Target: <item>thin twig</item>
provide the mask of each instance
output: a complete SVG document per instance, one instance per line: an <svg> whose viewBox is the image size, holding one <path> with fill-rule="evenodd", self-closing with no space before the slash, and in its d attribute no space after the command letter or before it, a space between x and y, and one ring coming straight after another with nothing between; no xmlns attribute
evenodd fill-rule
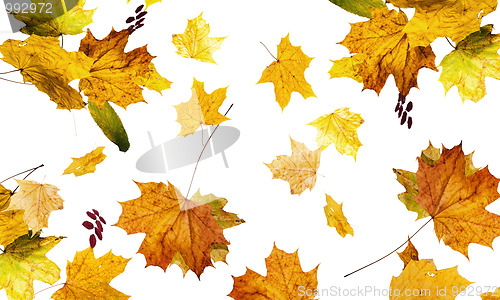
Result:
<svg viewBox="0 0 500 300"><path fill-rule="evenodd" d="M61 48L63 48L64 43L63 36L61 33Z"/></svg>
<svg viewBox="0 0 500 300"><path fill-rule="evenodd" d="M448 37L445 37L445 38L452 48L453 47L455 49L456 49L456 45L455 47L451 42Z"/></svg>
<svg viewBox="0 0 500 300"><path fill-rule="evenodd" d="M15 69L17 70L13 70L5 72L1 72L0 74L6 74L20 71L20 69Z"/></svg>
<svg viewBox="0 0 500 300"><path fill-rule="evenodd" d="M188 196L192 185L197 168L200 161L203 153L210 140L215 132L218 128L220 124L218 124L209 137L202 150L200 154L196 163L188 190L185 197L187 199L189 199ZM225 116L226 116L228 112L229 112L233 105L232 103L231 105L228 109L224 115Z"/></svg>
<svg viewBox="0 0 500 300"><path fill-rule="evenodd" d="M24 171L16 174L7 178L0 182L1 183L2 183L14 177L22 174L28 172L33 171L39 168L45 166L42 164L38 166Z"/></svg>
<svg viewBox="0 0 500 300"><path fill-rule="evenodd" d="M26 300L33 298L35 295L39 293L49 289L57 286L66 284L66 282L62 282L64 283L60 283L53 285L52 285L37 292L25 299Z"/></svg>
<svg viewBox="0 0 500 300"><path fill-rule="evenodd" d="M3 80L15 83L29 85L34 85L31 83L25 82L21 82L8 79L0 77L1 80Z"/></svg>
<svg viewBox="0 0 500 300"><path fill-rule="evenodd" d="M343 277L347 277L357 272L374 264L389 256L390 255L395 252L402 247L408 242L409 242L411 238L412 238L425 226L432 220L434 219L432 217L423 225L410 237L402 244L397 248L392 251L383 257L373 262L346 275Z"/></svg>
<svg viewBox="0 0 500 300"><path fill-rule="evenodd" d="M37 167L32 169L23 179L24 180L31 174L35 171L40 167L41 167L45 166L43 164ZM13 195L19 187L19 184L12 192Z"/></svg>
<svg viewBox="0 0 500 300"><path fill-rule="evenodd" d="M260 42L265 48L272 57L277 61L279 60L270 52L270 51L263 42Z"/></svg>

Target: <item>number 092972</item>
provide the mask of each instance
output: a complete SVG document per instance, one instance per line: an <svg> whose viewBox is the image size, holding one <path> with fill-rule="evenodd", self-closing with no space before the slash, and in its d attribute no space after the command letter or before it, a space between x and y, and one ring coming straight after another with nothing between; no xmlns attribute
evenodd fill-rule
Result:
<svg viewBox="0 0 500 300"><path fill-rule="evenodd" d="M52 4L50 3L6 3L5 6L7 12L10 13L37 13L51 14L52 12Z"/></svg>

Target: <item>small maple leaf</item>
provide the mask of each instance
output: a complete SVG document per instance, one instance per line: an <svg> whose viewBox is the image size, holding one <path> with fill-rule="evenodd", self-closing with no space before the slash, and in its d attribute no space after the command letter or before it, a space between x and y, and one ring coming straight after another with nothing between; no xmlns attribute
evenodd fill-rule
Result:
<svg viewBox="0 0 500 300"><path fill-rule="evenodd" d="M364 81L360 73L360 67L365 61L367 59L365 54L359 53L349 57L345 57L339 60L334 60L336 61L330 60L334 63L329 72L330 78L334 78L347 77L355 80L360 83Z"/></svg>
<svg viewBox="0 0 500 300"><path fill-rule="evenodd" d="M33 286L33 281L37 280L45 282L49 284L54 284L60 277L60 271L59 267L45 256L47 252L60 242L63 237L39 237L40 232L36 233L32 238L30 232L18 238L7 246L0 255L0 270L2 270L0 277L0 289L5 288L9 300L20 299L28 299L32 297L34 293Z"/></svg>
<svg viewBox="0 0 500 300"><path fill-rule="evenodd" d="M452 86L457 85L459 94L463 101L468 99L477 102L484 97L486 93L485 78L487 76L500 80L500 56L497 51L500 47L500 35L491 33L493 25L482 26L480 31L474 32L461 41L456 45L456 49L444 57L439 65L444 67L439 79L443 85L447 93Z"/></svg>
<svg viewBox="0 0 500 300"><path fill-rule="evenodd" d="M204 62L216 63L212 56L215 51L219 49L225 37L220 37L214 38L208 37L210 30L209 26L202 17L202 13L197 17L188 21L188 24L184 33L180 34L172 34L172 43L176 46L178 55L188 58L193 58L199 61Z"/></svg>
<svg viewBox="0 0 500 300"><path fill-rule="evenodd" d="M41 36L48 36L57 37L64 34L69 35L74 35L82 33L82 28L90 24L95 10L84 10L85 0L79 0L68 12L65 1L57 0L37 0L38 7L33 11L29 10L12 11L12 15L17 19L26 25L20 31L26 34L35 34Z"/></svg>
<svg viewBox="0 0 500 300"><path fill-rule="evenodd" d="M55 186L50 184L41 184L34 181L26 180L16 180L20 188L20 190L12 196L9 210L20 209L24 209L24 222L35 232L39 231L42 228L48 226L48 219L51 211L63 209L63 199L56 193L59 189Z"/></svg>
<svg viewBox="0 0 500 300"><path fill-rule="evenodd" d="M52 295L52 299L58 300L100 299L129 299L130 297L108 285L111 280L123 272L129 260L122 257L113 255L110 251L106 254L96 259L92 248L88 248L84 250L76 252L73 261L68 263L66 267L66 272L67 278L62 288L58 290Z"/></svg>
<svg viewBox="0 0 500 300"><path fill-rule="evenodd" d="M351 29L349 33L340 44L348 48L351 53L358 53L352 60L364 59L364 63L359 63L359 69L357 74L347 73L348 77L359 76L363 79L364 89L371 89L375 91L379 94L386 82L389 75L393 73L397 88L403 96L407 96L412 87L417 87L417 79L418 71L424 67L437 71L434 61L435 55L430 46L424 47L414 47L410 45L408 37L404 30L408 20L405 13L401 11L382 9L372 9L372 19L364 22L355 23L351 24ZM358 54L365 54L359 58Z"/></svg>
<svg viewBox="0 0 500 300"><path fill-rule="evenodd" d="M224 237L223 228L212 214L213 206L209 204L211 196L207 194L208 200L198 199L199 195L195 196L197 201L186 199L175 186L169 183L167 187L164 183L136 183L141 191L141 197L120 203L123 211L118 221L114 226L124 229L128 234L141 233L146 233L146 236L140 247L138 252L143 254L146 258L147 266L152 265L158 266L165 270L171 263L178 263L181 268L186 267L194 271L199 278L205 267L212 266L211 257L211 249L214 244L228 245L229 243Z"/></svg>
<svg viewBox="0 0 500 300"><path fill-rule="evenodd" d="M274 84L276 99L282 110L287 106L290 100L292 92L298 92L305 98L312 97L316 97L310 85L306 80L304 74L313 58L309 57L303 53L300 46L292 46L289 39L289 34L284 38L282 38L278 48L277 59L263 71L262 75L257 84L270 82Z"/></svg>
<svg viewBox="0 0 500 300"><path fill-rule="evenodd" d="M335 144L337 151L342 154L352 155L356 160L356 155L359 148L362 145L359 140L357 134L357 130L364 121L359 114L353 113L349 111L348 107L336 109L333 113L325 115L306 125L312 125L318 129L317 139L316 139L318 146L322 150L326 149L331 143Z"/></svg>
<svg viewBox="0 0 500 300"><path fill-rule="evenodd" d="M145 102L142 93L142 89L139 84L144 85L144 80L150 76L160 76L155 74L156 70L150 66L151 61L154 57L149 54L147 50L147 46L143 46L126 53L124 51L128 41L129 34L127 29L117 32L112 29L108 36L101 40L96 39L88 29L87 34L81 41L79 51L91 58L95 59L90 71L90 76L80 80L79 85L79 89L93 102L100 108L103 106L106 101L112 102L124 108L133 103ZM147 88L151 87L146 84Z"/></svg>
<svg viewBox="0 0 500 300"><path fill-rule="evenodd" d="M301 287L307 290L313 290L317 288L317 274L318 266L307 272L303 272L300 263L298 255L298 250L293 253L287 253L279 249L274 245L272 252L266 259L267 276L263 276L247 268L246 272L243 276L237 277L233 276L234 282L233 289L228 296L238 300L243 299L315 299L315 295L300 295Z"/></svg>
<svg viewBox="0 0 500 300"><path fill-rule="evenodd" d="M404 268L406 268L406 267L410 261L414 260L417 261L419 260L418 256L418 252L417 250L411 242L412 241L408 240L408 244L404 251L403 251L399 253L398 254L400 258L404 263Z"/></svg>
<svg viewBox="0 0 500 300"><path fill-rule="evenodd" d="M88 153L84 156L79 158L72 158L73 162L64 170L63 174L69 174L74 173L75 176L80 176L89 173L93 173L96 169L96 165L102 162L106 157L102 152L105 147L101 146Z"/></svg>
<svg viewBox="0 0 500 300"><path fill-rule="evenodd" d="M384 2L380 0L328 0L335 4L343 9L347 11L364 17L371 18L372 16L371 12L371 8L385 8L386 6Z"/></svg>
<svg viewBox="0 0 500 300"><path fill-rule="evenodd" d="M496 9L497 4L497 0L485 0L481 1L469 0L451 0L447 1L433 0L390 0L389 2L400 8L415 8L415 13L409 23L405 26L404 31L408 34L411 46L427 46L438 37L442 37L447 36L457 43L471 33L479 30L482 18Z"/></svg>
<svg viewBox="0 0 500 300"><path fill-rule="evenodd" d="M485 207L495 201L500 195L497 191L497 187L500 180L491 175L487 167L480 169L473 168L471 157L463 154L461 144L449 150L443 147L442 153L437 158L432 145L427 149L427 153L433 153L431 160L427 154L424 158L418 158L419 168L416 174L417 194L412 195L414 202L433 218L435 232L438 239L443 240L446 245L468 257L468 244L475 243L491 247L494 238L500 235L500 216L487 211Z"/></svg>
<svg viewBox="0 0 500 300"><path fill-rule="evenodd" d="M90 68L94 60L86 56L82 53L74 52L68 52L60 47L58 38L54 37L41 37L36 35L32 35L23 41L9 39L0 46L0 51L3 55L3 60L21 71L24 81L33 83L40 91L45 93L57 104L57 108L62 109L80 109L86 107L79 92L72 88L69 84L72 80L89 76Z"/></svg>
<svg viewBox="0 0 500 300"><path fill-rule="evenodd" d="M174 106L177 112L177 122L182 126L181 131L178 136L186 136L193 133L202 125L217 125L222 122L230 119L218 112L219 109L226 97L226 92L227 88L220 88L214 91L210 94L207 94L204 89L204 83L193 79L192 96L188 102L182 103Z"/></svg>
<svg viewBox="0 0 500 300"><path fill-rule="evenodd" d="M279 156L269 164L264 163L271 171L273 175L273 179L277 178L289 182L290 186L291 194L300 194L308 188L311 190L315 185L317 169L319 168L320 161L321 149L318 149L314 151L309 150L303 143L297 142L290 138L292 154L291 156L281 155Z"/></svg>
<svg viewBox="0 0 500 300"><path fill-rule="evenodd" d="M328 195L326 195L327 204L324 208L325 216L326 214L327 222L328 226L336 228L337 232L340 236L344 237L348 234L353 235L353 230L351 226L348 222L346 217L344 215L342 209L342 203L340 204L334 201L332 197Z"/></svg>

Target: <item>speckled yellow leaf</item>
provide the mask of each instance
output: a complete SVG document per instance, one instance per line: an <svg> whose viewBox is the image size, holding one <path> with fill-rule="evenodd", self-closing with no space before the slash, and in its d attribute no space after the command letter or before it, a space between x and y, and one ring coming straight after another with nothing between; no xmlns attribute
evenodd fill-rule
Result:
<svg viewBox="0 0 500 300"><path fill-rule="evenodd" d="M359 148L362 145L357 136L357 130L364 121L359 114L353 113L349 111L349 108L345 107L335 110L332 114L325 115L308 124L317 128L318 132L316 141L321 150L326 149L330 144L334 144L338 152L342 154L351 155L356 159L356 155Z"/></svg>
<svg viewBox="0 0 500 300"><path fill-rule="evenodd" d="M63 209L63 199L57 194L58 188L50 184L41 184L34 181L26 180L16 180L19 186L19 191L14 194L11 199L11 203L8 209L24 209L24 222L35 232L39 231L42 228L48 226L48 219L51 211Z"/></svg>
<svg viewBox="0 0 500 300"><path fill-rule="evenodd" d="M219 49L225 37L216 37L218 38L208 37L211 29L202 17L202 13L197 17L188 21L188 25L184 33L180 34L172 34L172 41L178 50L177 49L177 54L187 58L193 58L199 61L204 62L216 63L212 56L214 52Z"/></svg>
<svg viewBox="0 0 500 300"><path fill-rule="evenodd" d="M351 226L348 222L346 217L344 215L342 209L342 203L338 204L331 196L327 195L326 196L327 205L323 207L326 217L328 226L333 227L337 230L337 232L340 236L344 237L348 234L353 235L353 230Z"/></svg>
<svg viewBox="0 0 500 300"><path fill-rule="evenodd" d="M292 46L288 35L284 38L282 38L280 44L278 45L277 60L275 61L264 70L258 83L265 83L270 82L274 84L274 88L276 99L282 110L287 106L290 100L292 92L299 92L304 98L315 97L315 95L310 84L306 80L304 74L313 58L309 57L303 53L300 46Z"/></svg>
<svg viewBox="0 0 500 300"><path fill-rule="evenodd" d="M312 189L315 185L317 174L316 176L320 163L321 148L314 151L309 150L303 143L297 142L290 138L292 154L291 156L283 155L279 156L269 164L265 164L271 171L273 175L273 179L277 178L287 181L290 185L291 194L300 194L308 188Z"/></svg>
<svg viewBox="0 0 500 300"><path fill-rule="evenodd" d="M106 155L102 153L104 148L105 147L101 146L88 153L84 156L79 158L72 158L73 162L64 170L63 174L69 174L74 173L75 176L80 176L89 173L93 173L96 169L96 165L102 162L106 157Z"/></svg>
<svg viewBox="0 0 500 300"><path fill-rule="evenodd" d="M207 94L204 89L204 83L193 79L192 96L188 102L182 103L175 106L177 113L177 122L182 125L179 135L185 136L193 133L202 125L216 125L230 119L219 113L219 109L226 97L226 92L227 88L220 88L214 91L210 94Z"/></svg>

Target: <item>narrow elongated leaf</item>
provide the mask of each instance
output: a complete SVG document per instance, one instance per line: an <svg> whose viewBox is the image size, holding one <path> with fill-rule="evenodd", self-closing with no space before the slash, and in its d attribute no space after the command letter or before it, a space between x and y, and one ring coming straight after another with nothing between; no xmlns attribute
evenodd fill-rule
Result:
<svg viewBox="0 0 500 300"><path fill-rule="evenodd" d="M90 113L92 117L96 123L101 129L107 138L111 141L118 146L120 151L125 152L129 149L130 145L127 134L119 117L109 103L107 102L104 103L102 108L100 110L94 102L89 101L88 106Z"/></svg>

